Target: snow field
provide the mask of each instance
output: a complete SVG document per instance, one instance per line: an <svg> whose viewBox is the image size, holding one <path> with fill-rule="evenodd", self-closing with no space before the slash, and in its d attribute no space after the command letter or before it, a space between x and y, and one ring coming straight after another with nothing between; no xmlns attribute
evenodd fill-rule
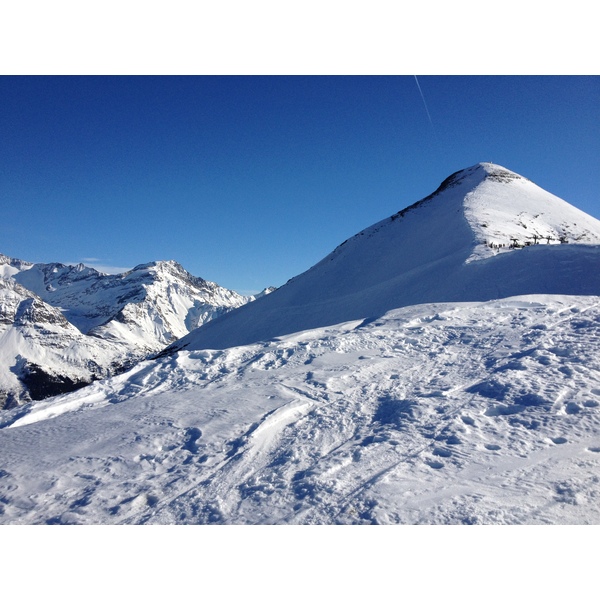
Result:
<svg viewBox="0 0 600 600"><path fill-rule="evenodd" d="M594 297L529 296L484 303L424 305L395 310L375 320L361 320L228 350L199 350L140 364L130 372L51 401L36 403L2 416L0 433L3 450L0 483L0 523L227 523L231 524L486 523L600 523L600 298Z"/></svg>

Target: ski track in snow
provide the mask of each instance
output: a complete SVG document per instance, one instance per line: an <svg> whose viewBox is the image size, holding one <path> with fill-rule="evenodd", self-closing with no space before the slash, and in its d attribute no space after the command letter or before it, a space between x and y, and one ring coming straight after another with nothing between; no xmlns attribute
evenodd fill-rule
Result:
<svg viewBox="0 0 600 600"><path fill-rule="evenodd" d="M128 373L65 396L1 415L0 523L288 523L292 524L449 523L600 523L600 297L528 296L484 303L424 305L395 310L377 319L361 320L227 350L198 350L139 365Z"/></svg>

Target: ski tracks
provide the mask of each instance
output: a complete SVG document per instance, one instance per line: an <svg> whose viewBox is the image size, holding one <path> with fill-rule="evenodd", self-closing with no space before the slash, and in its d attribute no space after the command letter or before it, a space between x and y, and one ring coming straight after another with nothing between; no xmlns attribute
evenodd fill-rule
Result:
<svg viewBox="0 0 600 600"><path fill-rule="evenodd" d="M600 384L597 348L600 343L600 318L597 302L543 304L522 299L476 305L405 309L345 327L338 333L305 334L228 350L183 352L123 375L113 391L102 387L103 405L129 401L118 410L140 420L143 436L131 442L125 427L117 440L125 456L77 457L56 484L72 486L63 518L84 522L102 513L107 521L122 523L291 523L546 522L548 511L586 511L600 490L593 477L600 454L598 442L591 439L600 426ZM554 467L571 458L579 464L577 477ZM557 474L550 488L543 486L549 469ZM104 473L97 481L85 477L100 470ZM509 504L516 512L512 518L505 510Z"/></svg>

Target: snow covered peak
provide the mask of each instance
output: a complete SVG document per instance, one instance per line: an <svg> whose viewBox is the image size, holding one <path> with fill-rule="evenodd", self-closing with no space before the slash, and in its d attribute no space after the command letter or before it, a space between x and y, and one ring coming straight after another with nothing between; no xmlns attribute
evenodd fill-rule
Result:
<svg viewBox="0 0 600 600"><path fill-rule="evenodd" d="M145 278L149 281L157 282L160 281L172 283L178 282L184 285L190 285L205 289L210 289L219 287L217 284L192 275L183 268L181 264L173 260L167 260L163 261L154 261L138 265L129 271L120 275L125 279L130 280L134 280L140 277Z"/></svg>
<svg viewBox="0 0 600 600"><path fill-rule="evenodd" d="M28 265L28 270L16 271L12 267L10 274L17 281L52 305L61 307L66 318L84 333L102 334L98 329L117 318L120 340L125 334L129 341L133 340L123 323L127 322L137 329L143 313L159 311L156 316L149 318L153 322L143 341L144 348L155 352L165 344L183 335L213 316L242 304L249 299L198 277L194 277L174 260L152 262L139 265L127 272L115 275L106 275L84 265L68 266L58 263ZM117 334L112 331L111 340Z"/></svg>
<svg viewBox="0 0 600 600"><path fill-rule="evenodd" d="M476 185L485 179L491 179L500 182L508 182L512 180L525 179L524 177L502 166L489 162L482 162L467 168L459 171L451 175L441 184L440 188L444 188L447 185L454 185L462 183L470 183Z"/></svg>
<svg viewBox="0 0 600 600"><path fill-rule="evenodd" d="M485 177L464 197L464 215L475 237L476 247L468 260L474 260L487 258L496 254L531 245L575 243L582 244L600 244L600 222L596 219L541 188L529 180L503 167L489 163L483 163L473 168L475 172L485 171Z"/></svg>
<svg viewBox="0 0 600 600"><path fill-rule="evenodd" d="M400 212L411 210L422 203L427 201L441 194L451 188L460 186L463 194L468 193L470 187L472 190L486 180L494 181L500 183L506 183L517 180L526 180L524 177L502 166L488 162L482 162L470 167L457 171L446 178L433 193Z"/></svg>
<svg viewBox="0 0 600 600"><path fill-rule="evenodd" d="M587 214L538 186L526 178L500 165L484 162L454 173L444 180L435 192L391 217L392 221L431 204L432 213L428 217L428 226L436 228L435 222L450 217L447 227L447 236L459 229L455 217L466 219L471 235L472 252L466 262L482 259L517 248L533 245L571 243L600 244L600 222ZM448 216L447 205L452 205L454 210ZM378 230L383 222L372 227ZM465 236L465 244L469 236Z"/></svg>
<svg viewBox="0 0 600 600"><path fill-rule="evenodd" d="M162 260L157 261L153 261L146 263L138 265L131 270L134 271L149 270L162 271L166 271L183 272L184 270L182 266L177 262L173 260Z"/></svg>
<svg viewBox="0 0 600 600"><path fill-rule="evenodd" d="M480 163L450 175L432 194L349 238L317 264L268 296L210 323L174 344L173 349L224 348L356 319L371 319L395 308L431 302L481 301L531 293L600 294L600 222L509 169L490 163Z"/></svg>

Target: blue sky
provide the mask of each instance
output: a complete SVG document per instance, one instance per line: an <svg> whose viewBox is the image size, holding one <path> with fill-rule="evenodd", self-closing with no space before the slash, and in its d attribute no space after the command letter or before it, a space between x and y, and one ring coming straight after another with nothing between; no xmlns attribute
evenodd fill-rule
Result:
<svg viewBox="0 0 600 600"><path fill-rule="evenodd" d="M401 76L187 76L115 77L93 76L0 76L0 253L36 262L80 262L107 267L129 267L154 260L175 259L193 274L245 293L272 285L278 286L313 265L348 237L429 194L448 174L482 161L492 161L517 172L592 215L600 219L600 76L419 76Z"/></svg>

